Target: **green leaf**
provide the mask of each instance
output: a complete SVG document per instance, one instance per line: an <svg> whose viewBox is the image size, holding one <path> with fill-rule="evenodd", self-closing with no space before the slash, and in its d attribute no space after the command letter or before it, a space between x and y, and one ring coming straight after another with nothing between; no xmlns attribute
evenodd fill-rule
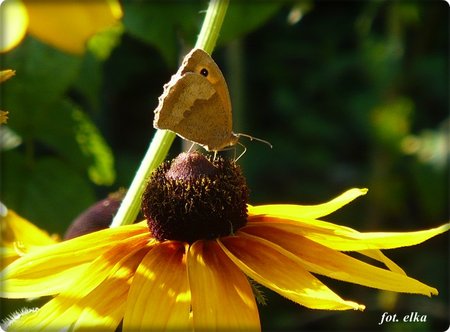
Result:
<svg viewBox="0 0 450 332"><path fill-rule="evenodd" d="M84 113L76 109L72 109L72 118L75 124L75 138L79 146L81 151L89 160L88 169L89 178L95 183L99 185L110 185L115 181L114 158L112 152L101 134L96 127Z"/></svg>
<svg viewBox="0 0 450 332"><path fill-rule="evenodd" d="M79 93L82 100L82 105L86 105L87 108L91 109L93 113L99 112L101 107L100 102L101 89L103 81L103 63L94 54L87 52L84 57L79 71L79 75L73 83L73 87L76 92Z"/></svg>
<svg viewBox="0 0 450 332"><path fill-rule="evenodd" d="M120 39L124 31L124 27L121 23L114 26L104 30L97 33L89 39L88 43L88 47L89 51L93 53L99 60L106 60L110 55L114 48L117 47L120 42Z"/></svg>
<svg viewBox="0 0 450 332"><path fill-rule="evenodd" d="M179 44L193 45L204 17L204 10L207 6L207 2L151 2L129 1L124 3L124 9L125 15L123 20L126 30L133 36L158 48L170 65L176 66L179 52ZM217 43L224 44L234 39L239 38L260 26L279 10L284 1L255 1L249 2L240 1L231 2Z"/></svg>
<svg viewBox="0 0 450 332"><path fill-rule="evenodd" d="M256 29L262 25L280 9L283 4L283 1L239 1L235 2L231 1L226 15L223 24L218 42L218 44L224 44L234 39L242 37L246 34Z"/></svg>
<svg viewBox="0 0 450 332"><path fill-rule="evenodd" d="M67 101L61 101L48 109L45 117L41 117L37 124L40 130L36 132L36 138L55 150L59 154L63 156L73 165L82 170L87 170L89 177L95 184L102 185L109 185L113 183L115 179L114 161L112 152L99 131L87 115L80 110L73 104Z"/></svg>
<svg viewBox="0 0 450 332"><path fill-rule="evenodd" d="M16 78L10 81L6 84L2 85L2 108L10 110L10 118L9 125L24 137L33 137L35 127L33 124L37 117L40 117L47 106L60 98L67 90L77 75L81 63L81 59L75 56L63 53L28 36L19 47L8 53L3 56L3 66L16 70Z"/></svg>
<svg viewBox="0 0 450 332"><path fill-rule="evenodd" d="M128 33L137 38L156 47L161 52L168 63L173 66L177 66L179 49L180 40L193 45L204 17L202 10L206 9L207 2L176 2L175 4L170 2L161 2L127 1L123 3L124 11L124 15L123 22Z"/></svg>
<svg viewBox="0 0 450 332"><path fill-rule="evenodd" d="M70 222L84 209L94 202L95 198L93 190L88 181L69 165L63 161L52 158L44 158L34 163L27 162L24 157L16 151L8 151L3 154L2 189L2 200L6 205L34 223L51 232L63 233Z"/></svg>

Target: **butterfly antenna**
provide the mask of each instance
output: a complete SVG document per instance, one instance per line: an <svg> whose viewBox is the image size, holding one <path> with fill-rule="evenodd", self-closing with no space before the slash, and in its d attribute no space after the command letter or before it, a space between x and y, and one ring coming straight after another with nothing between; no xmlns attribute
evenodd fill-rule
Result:
<svg viewBox="0 0 450 332"><path fill-rule="evenodd" d="M251 140L251 141L255 140L263 143L266 144L272 149L273 147L271 143L265 140L255 137L252 136L247 134L239 133L235 135L239 136L238 137L242 136L247 138ZM241 144L240 144L240 145L244 146Z"/></svg>

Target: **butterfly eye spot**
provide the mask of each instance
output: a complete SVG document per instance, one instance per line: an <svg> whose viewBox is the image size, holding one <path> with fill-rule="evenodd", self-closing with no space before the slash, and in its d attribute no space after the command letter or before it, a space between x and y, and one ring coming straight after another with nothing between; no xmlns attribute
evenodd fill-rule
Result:
<svg viewBox="0 0 450 332"><path fill-rule="evenodd" d="M200 74L204 76L205 77L207 77L209 73L207 69L206 68L202 68L200 71Z"/></svg>

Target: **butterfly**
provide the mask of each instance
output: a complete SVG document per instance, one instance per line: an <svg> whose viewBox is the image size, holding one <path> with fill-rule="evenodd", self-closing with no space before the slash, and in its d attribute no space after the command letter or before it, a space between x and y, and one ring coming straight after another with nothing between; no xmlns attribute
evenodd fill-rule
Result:
<svg viewBox="0 0 450 332"><path fill-rule="evenodd" d="M154 128L171 130L181 137L202 146L209 151L219 151L236 144L240 135L232 132L232 113L231 102L227 85L224 77L221 71L210 55L201 49L195 48L186 55L177 73L172 76L170 81L164 85L164 92L159 98L159 103L155 111Z"/></svg>

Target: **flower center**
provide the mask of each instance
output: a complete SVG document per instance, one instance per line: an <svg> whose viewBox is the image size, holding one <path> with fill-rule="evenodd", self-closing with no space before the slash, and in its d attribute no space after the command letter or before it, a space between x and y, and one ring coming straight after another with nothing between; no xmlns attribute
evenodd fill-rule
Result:
<svg viewBox="0 0 450 332"><path fill-rule="evenodd" d="M230 235L247 223L247 211L248 189L240 168L235 162L221 157L215 160L204 156L198 152L183 153L170 162L166 162L154 171L148 183L142 199L142 209L150 230L154 237L159 240L178 240L192 243L197 240L204 239L212 239L222 236Z"/></svg>

